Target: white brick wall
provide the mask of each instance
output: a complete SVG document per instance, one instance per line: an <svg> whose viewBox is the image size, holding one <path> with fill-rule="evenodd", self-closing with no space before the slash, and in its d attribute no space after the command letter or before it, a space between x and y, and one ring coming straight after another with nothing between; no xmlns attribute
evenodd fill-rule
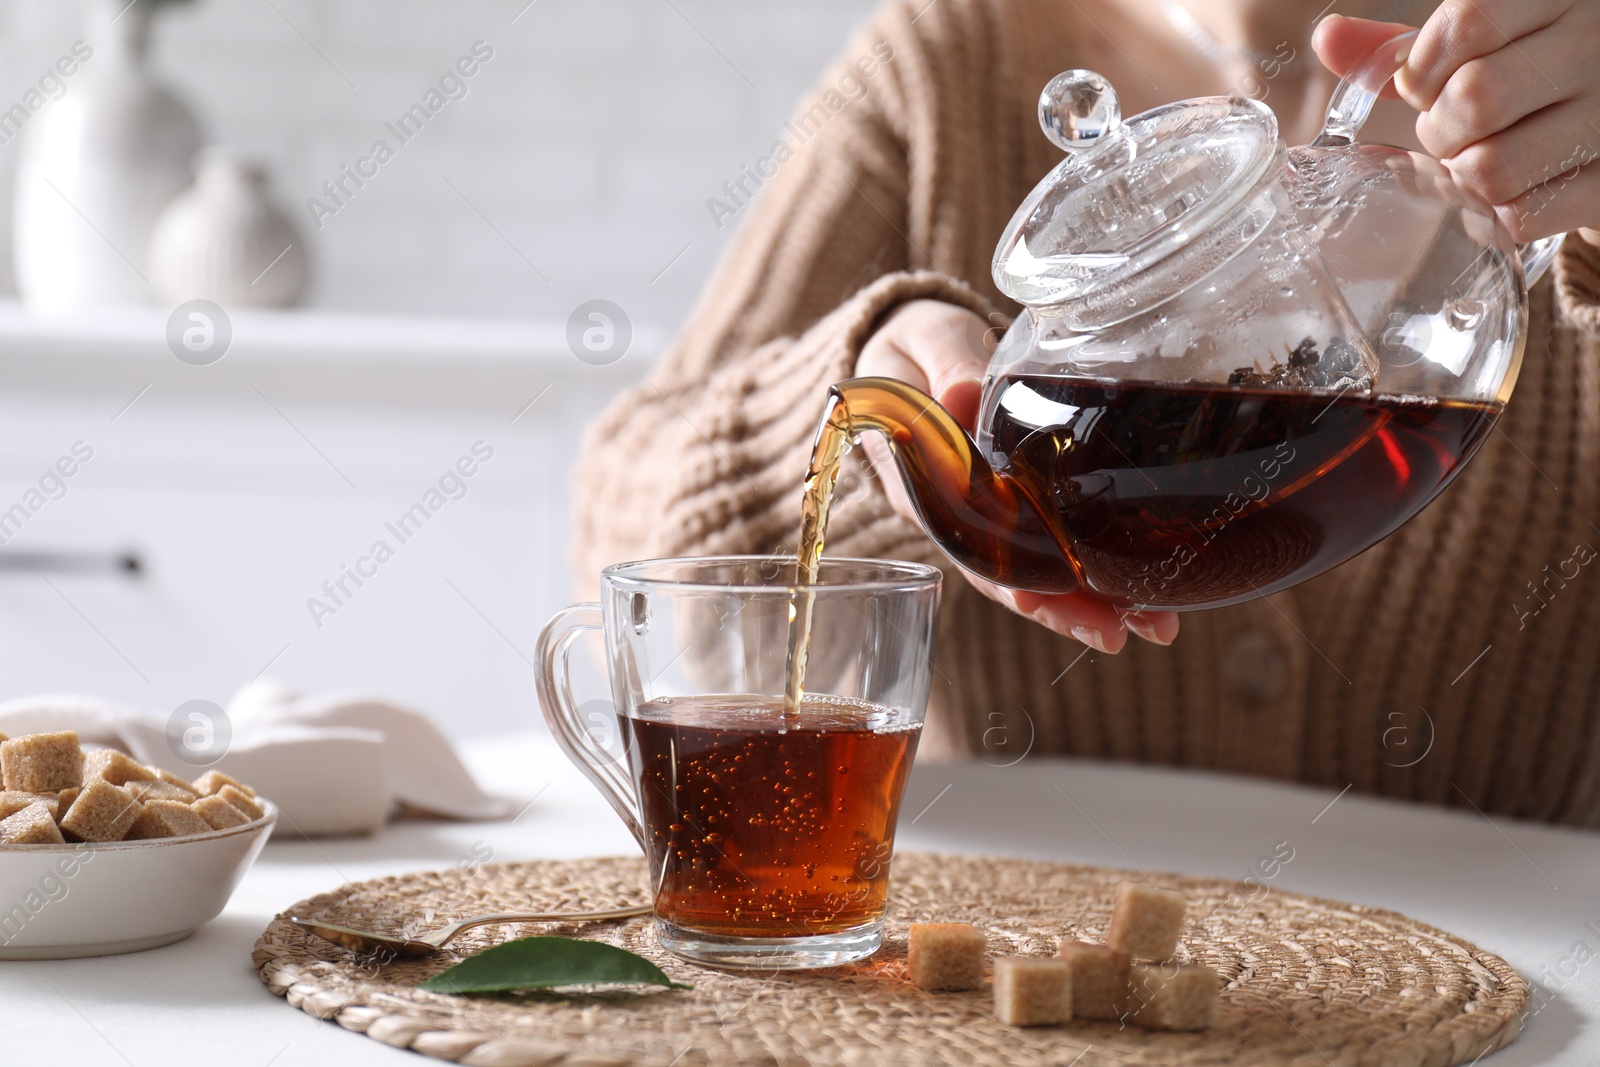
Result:
<svg viewBox="0 0 1600 1067"><path fill-rule="evenodd" d="M212 140L258 153L270 163L277 195L311 231L304 203L344 163L351 163L477 39L496 49L461 100L453 101L319 232L309 232L317 270L310 303L324 307L440 313L483 313L564 320L574 305L597 296L617 301L639 322L673 327L682 319L730 231L717 232L704 205L723 181L769 145L794 102L874 5L870 0L537 0L512 22L527 0L195 0L162 13L154 34L154 67L196 107ZM13 101L81 32L82 0L0 0L0 100ZM0 193L8 204L14 145L0 146ZM691 249L658 282L650 282L687 244ZM12 288L8 255L0 266L0 288ZM494 226L489 225L444 182L447 177ZM550 279L540 282L518 251ZM0 234L9 246L9 217Z"/></svg>

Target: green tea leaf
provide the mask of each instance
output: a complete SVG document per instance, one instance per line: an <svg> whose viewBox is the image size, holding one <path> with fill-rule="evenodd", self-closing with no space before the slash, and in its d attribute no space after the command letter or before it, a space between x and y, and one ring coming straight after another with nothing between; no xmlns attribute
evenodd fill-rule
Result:
<svg viewBox="0 0 1600 1067"><path fill-rule="evenodd" d="M554 936L538 936L514 940L491 947L420 983L417 989L450 994L492 993L574 986L615 985L653 985L673 989L689 989L693 987L674 982L654 964L640 956L607 943Z"/></svg>

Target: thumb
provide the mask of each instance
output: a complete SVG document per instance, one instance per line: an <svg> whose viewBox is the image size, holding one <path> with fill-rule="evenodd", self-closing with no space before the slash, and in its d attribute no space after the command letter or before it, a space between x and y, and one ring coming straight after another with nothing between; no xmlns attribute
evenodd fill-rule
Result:
<svg viewBox="0 0 1600 1067"><path fill-rule="evenodd" d="M979 316L968 310L946 305L938 317L929 321L929 336L925 354L931 394L965 427L975 426L983 381L993 349L996 332Z"/></svg>
<svg viewBox="0 0 1600 1067"><path fill-rule="evenodd" d="M917 300L902 307L873 339L884 344L869 343L872 355L865 353L857 368L859 373L882 373L921 387L969 430L975 425L984 378L997 331L971 310L937 300Z"/></svg>
<svg viewBox="0 0 1600 1067"><path fill-rule="evenodd" d="M1322 20L1315 30L1312 42L1314 50L1327 69L1342 77L1368 58L1384 43L1399 35L1416 28L1403 24L1376 21L1333 14ZM1399 95L1391 82L1381 91L1384 97L1395 98Z"/></svg>

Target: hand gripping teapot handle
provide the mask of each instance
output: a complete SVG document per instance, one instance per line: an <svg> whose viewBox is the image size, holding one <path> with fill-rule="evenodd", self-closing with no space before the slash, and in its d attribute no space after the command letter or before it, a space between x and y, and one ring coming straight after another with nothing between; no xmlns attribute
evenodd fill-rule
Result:
<svg viewBox="0 0 1600 1067"><path fill-rule="evenodd" d="M1352 145L1385 86L1405 64L1419 31L1411 30L1392 38L1381 45L1365 60L1355 66L1339 83L1330 99L1322 130L1311 143L1311 148L1334 148ZM1554 260L1565 235L1559 234L1517 246L1528 286L1537 282Z"/></svg>

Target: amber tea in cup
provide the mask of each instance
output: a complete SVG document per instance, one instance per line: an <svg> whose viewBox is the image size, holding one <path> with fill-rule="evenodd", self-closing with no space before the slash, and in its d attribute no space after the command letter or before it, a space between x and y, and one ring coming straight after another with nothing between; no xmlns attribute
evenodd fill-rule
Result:
<svg viewBox="0 0 1600 1067"><path fill-rule="evenodd" d="M940 581L937 568L888 561L825 559L810 587L811 637L804 698L786 705L787 657L796 563L767 557L724 557L623 564L602 573L602 603L568 608L545 628L537 661L541 699L556 739L623 817L646 853L658 938L664 947L692 961L727 967L785 969L830 966L869 956L881 943L897 817L925 712ZM601 747L574 707L567 676L565 651L583 628L603 629L623 751L620 757Z"/></svg>
<svg viewBox="0 0 1600 1067"><path fill-rule="evenodd" d="M736 936L754 923L798 936L844 933L881 917L887 900L889 862L899 804L921 727L905 712L841 698L813 697L803 700L798 716L785 716L781 697L711 696L661 700L635 710L623 719L626 742L646 827L648 860L659 873L654 904L658 918L679 928Z"/></svg>

